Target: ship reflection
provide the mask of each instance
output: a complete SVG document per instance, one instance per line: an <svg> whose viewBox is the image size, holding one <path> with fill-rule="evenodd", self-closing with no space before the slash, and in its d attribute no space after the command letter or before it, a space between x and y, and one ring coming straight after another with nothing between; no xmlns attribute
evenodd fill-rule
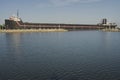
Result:
<svg viewBox="0 0 120 80"><path fill-rule="evenodd" d="M21 41L21 35L23 34L19 33L5 33L6 39L6 43L7 47L6 45L8 52L12 52L14 54L12 55L18 56L22 53L21 50L20 46L22 46Z"/></svg>

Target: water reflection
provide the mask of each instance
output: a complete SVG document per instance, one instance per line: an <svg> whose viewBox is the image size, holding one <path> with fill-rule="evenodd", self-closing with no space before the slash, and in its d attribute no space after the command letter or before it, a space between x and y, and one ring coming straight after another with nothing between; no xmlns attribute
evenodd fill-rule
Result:
<svg viewBox="0 0 120 80"><path fill-rule="evenodd" d="M21 34L19 33L7 33L5 34L6 40L6 41L9 46L10 43L12 47L14 45L15 46L19 46L19 45L21 41Z"/></svg>

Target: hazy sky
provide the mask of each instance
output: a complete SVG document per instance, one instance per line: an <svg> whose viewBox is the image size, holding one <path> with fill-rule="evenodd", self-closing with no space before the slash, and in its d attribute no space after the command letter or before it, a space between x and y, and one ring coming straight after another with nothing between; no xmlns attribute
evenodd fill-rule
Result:
<svg viewBox="0 0 120 80"><path fill-rule="evenodd" d="M83 23L90 24L95 24L100 22L102 18L106 18L111 22L115 22L120 25L120 0L0 0L0 23L4 23L4 19L8 18L13 15L16 15L18 8L19 10L19 15L25 23L26 22L38 22L43 23L41 22L48 23L46 22L51 23L70 23L85 24Z"/></svg>

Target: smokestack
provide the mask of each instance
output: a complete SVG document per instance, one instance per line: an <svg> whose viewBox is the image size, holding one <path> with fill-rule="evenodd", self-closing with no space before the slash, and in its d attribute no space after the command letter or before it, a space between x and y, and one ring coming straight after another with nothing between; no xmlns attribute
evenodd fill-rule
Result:
<svg viewBox="0 0 120 80"><path fill-rule="evenodd" d="M107 24L107 19L105 17L102 21L102 24Z"/></svg>

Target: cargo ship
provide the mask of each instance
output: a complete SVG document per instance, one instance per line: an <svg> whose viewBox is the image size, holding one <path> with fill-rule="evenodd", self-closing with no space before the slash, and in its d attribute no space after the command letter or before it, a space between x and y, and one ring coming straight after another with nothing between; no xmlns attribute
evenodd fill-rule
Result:
<svg viewBox="0 0 120 80"><path fill-rule="evenodd" d="M32 23L26 22L28 23L23 22L22 19L17 16L18 17L14 16L12 16L8 19L5 19L5 28L8 29L59 29L74 30L94 30L99 29L112 28L110 29L116 28L117 25L115 24L107 24L107 19L103 19L102 23L98 24L71 24L57 23Z"/></svg>

